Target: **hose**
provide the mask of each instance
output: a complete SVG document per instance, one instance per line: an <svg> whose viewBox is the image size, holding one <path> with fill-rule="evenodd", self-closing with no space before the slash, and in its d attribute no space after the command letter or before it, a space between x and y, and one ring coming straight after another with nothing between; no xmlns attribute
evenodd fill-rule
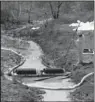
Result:
<svg viewBox="0 0 95 102"><path fill-rule="evenodd" d="M64 87L56 88L52 87L48 87L38 86L40 87L36 86L35 88L37 88L49 90L72 90L77 88L82 85L85 79L94 74L94 72L92 72L88 74L83 77L79 83L74 85L75 86L67 87L68 88ZM25 85L25 84L24 83L24 85Z"/></svg>
<svg viewBox="0 0 95 102"><path fill-rule="evenodd" d="M85 79L94 74L94 72L92 72L88 74L83 77L79 83L75 85L70 87L64 88L61 87L61 88L47 87L40 86L36 88L51 90L71 90L76 88L80 86L81 84L82 86L82 82L83 83ZM11 68L12 70L8 73L10 73L17 68L23 64L26 60L24 56L20 54L19 55L16 51L9 49L5 48L1 48L1 49L6 50L8 50L13 52L19 56L24 58L24 60L19 64ZM21 82L17 80L18 83L22 83ZM23 82L22 84L24 84Z"/></svg>
<svg viewBox="0 0 95 102"><path fill-rule="evenodd" d="M14 53L24 59L17 65L11 68L8 69L10 69L9 72L8 72L5 74L12 75L12 72L15 72L13 71L19 67L19 66L23 65L26 60L24 56L21 54L20 54L17 52L11 49L6 48L2 47L1 48L2 50L6 50L10 51Z"/></svg>

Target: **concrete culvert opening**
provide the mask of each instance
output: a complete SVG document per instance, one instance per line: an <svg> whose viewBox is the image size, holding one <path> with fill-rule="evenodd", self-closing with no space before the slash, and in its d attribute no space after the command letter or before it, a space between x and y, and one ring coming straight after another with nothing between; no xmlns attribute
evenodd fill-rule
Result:
<svg viewBox="0 0 95 102"><path fill-rule="evenodd" d="M15 73L19 75L26 75L31 74L32 75L36 75L36 69L22 68L24 69L16 69Z"/></svg>
<svg viewBox="0 0 95 102"><path fill-rule="evenodd" d="M48 69L45 69L42 71L46 74L60 74L64 73L64 70L60 68L61 69L54 68L50 68L52 69L46 68Z"/></svg>

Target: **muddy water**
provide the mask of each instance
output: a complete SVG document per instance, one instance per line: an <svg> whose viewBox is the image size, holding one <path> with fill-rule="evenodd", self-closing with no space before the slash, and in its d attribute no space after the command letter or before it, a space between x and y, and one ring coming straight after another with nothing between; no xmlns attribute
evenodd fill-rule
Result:
<svg viewBox="0 0 95 102"><path fill-rule="evenodd" d="M48 79L43 81L33 81L36 79L32 79L32 81L30 77L30 79L28 78L24 78L23 80L24 84L30 87L42 87L40 88L45 87L52 88L50 87L56 88L60 88L65 87L63 88L68 88L74 85L72 82L71 83L69 78L65 79L60 79L64 77L61 76L61 77L57 77ZM70 92L75 90L49 90L43 89L46 93L42 96L44 97L43 100L46 101L71 101L70 97L68 96L70 96Z"/></svg>
<svg viewBox="0 0 95 102"><path fill-rule="evenodd" d="M19 66L20 70L22 68L36 68L37 70L41 70L42 69L47 67L45 66L41 63L41 59L40 56L42 55L42 51L40 47L35 43L33 41L29 41L30 45L29 50L26 57L26 61L20 68Z"/></svg>
<svg viewBox="0 0 95 102"><path fill-rule="evenodd" d="M70 96L70 93L71 91L70 90L45 90L46 91L46 94L44 95L44 101L71 101L70 97L69 96ZM52 82L52 83L50 83L50 85L49 85L50 87L64 87L64 88L66 87L66 88L73 85L73 83L68 82L69 80L68 79L66 80L64 79L64 80L62 80L62 82L57 82L55 83L55 82L54 83ZM45 86L47 86L45 85ZM48 83L47 83L48 84ZM72 91L73 91L73 90Z"/></svg>
<svg viewBox="0 0 95 102"><path fill-rule="evenodd" d="M30 87L53 87L57 88L66 87L66 88L70 86L71 86L75 85L71 82L70 83L70 79L61 79L64 77L62 76L58 77L52 78L42 81L35 81L35 78L30 78L32 77L28 78L30 77L23 78L23 84L24 84ZM40 70L47 67L45 66L41 63L41 59L40 57L42 54L43 53L40 47L35 43L31 41L29 42L30 44L29 51L26 57L26 61L23 65L19 67L20 69L23 68L37 68L35 69ZM42 89L46 91L47 92L43 95L44 99L42 100L47 101L70 101L71 99L69 97L70 91L68 90L50 90ZM37 77L36 79L38 79Z"/></svg>

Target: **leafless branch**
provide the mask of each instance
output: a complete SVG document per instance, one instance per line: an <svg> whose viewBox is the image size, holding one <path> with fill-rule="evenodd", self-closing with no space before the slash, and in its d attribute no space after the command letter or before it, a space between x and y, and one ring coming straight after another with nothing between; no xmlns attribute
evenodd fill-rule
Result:
<svg viewBox="0 0 95 102"><path fill-rule="evenodd" d="M52 16L54 14L53 9L51 2L49 2L49 3L51 10Z"/></svg>

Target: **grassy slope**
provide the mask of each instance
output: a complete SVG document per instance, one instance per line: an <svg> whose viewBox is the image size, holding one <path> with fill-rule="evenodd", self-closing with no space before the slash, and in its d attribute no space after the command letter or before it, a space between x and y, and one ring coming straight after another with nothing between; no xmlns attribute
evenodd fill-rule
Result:
<svg viewBox="0 0 95 102"><path fill-rule="evenodd" d="M14 84L13 82L6 80L2 75L1 78L1 100L2 102L5 101L15 101L13 102L18 101L18 102L23 101L32 101L30 102L38 101L36 102L41 101L42 97L42 95L41 95L43 92L37 89L32 88L28 88L18 84ZM20 57L13 53L9 51L1 50L1 67L2 71L6 71L9 68L15 66L15 65L20 63L21 59ZM17 47L25 48L23 49L20 49L19 52L21 52L25 55L26 50L25 49L26 48L27 50L28 45L26 42L26 46L23 46L25 42L22 42L22 44L19 43L19 41L15 40L11 40L13 39L8 37L2 36L2 41L1 46L4 47L11 48L17 50L19 49ZM15 43L13 43L14 41ZM15 44L15 46L13 45ZM18 45L20 44L20 46Z"/></svg>
<svg viewBox="0 0 95 102"><path fill-rule="evenodd" d="M89 101L94 102L94 76L95 75L91 76L85 80L83 84L77 89L73 92L71 92L71 98L75 101L80 101L91 102ZM88 65L85 66L79 65L76 67L75 67L71 77L72 81L76 83L79 83L83 76L89 73L94 71L94 65L92 64Z"/></svg>

